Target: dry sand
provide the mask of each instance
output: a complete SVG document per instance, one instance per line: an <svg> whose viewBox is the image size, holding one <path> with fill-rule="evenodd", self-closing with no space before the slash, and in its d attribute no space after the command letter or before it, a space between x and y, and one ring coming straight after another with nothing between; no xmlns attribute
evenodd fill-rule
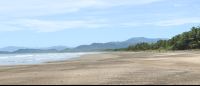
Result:
<svg viewBox="0 0 200 86"><path fill-rule="evenodd" d="M128 84L133 85L160 85L158 84L165 85L183 84L194 85L192 84L199 85L200 83L200 52L176 52L156 53L144 52L140 53L130 52L110 52L108 53L98 54L86 55L68 60L58 61L49 62L41 64L23 65L0 66L0 85L109 85L113 84L118 85Z"/></svg>

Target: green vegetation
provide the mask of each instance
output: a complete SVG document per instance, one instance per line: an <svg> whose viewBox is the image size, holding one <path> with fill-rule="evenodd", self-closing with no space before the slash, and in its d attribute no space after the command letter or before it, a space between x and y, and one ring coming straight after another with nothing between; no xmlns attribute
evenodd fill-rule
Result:
<svg viewBox="0 0 200 86"><path fill-rule="evenodd" d="M129 46L128 48L118 49L108 49L103 51L153 51L157 50L155 51L168 50L183 50L200 49L200 26L197 27L192 27L190 31L186 32L184 32L181 34L179 34L175 36L168 40L160 40L156 42L158 43L151 43L151 44L143 42L141 43L139 43L133 46Z"/></svg>
<svg viewBox="0 0 200 86"><path fill-rule="evenodd" d="M126 48L121 48L119 49L109 49L99 50L102 51L126 51L128 49Z"/></svg>

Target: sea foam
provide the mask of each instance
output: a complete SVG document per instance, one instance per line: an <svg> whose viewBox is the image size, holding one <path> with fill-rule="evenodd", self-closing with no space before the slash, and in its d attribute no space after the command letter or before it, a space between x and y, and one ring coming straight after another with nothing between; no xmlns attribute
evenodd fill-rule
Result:
<svg viewBox="0 0 200 86"><path fill-rule="evenodd" d="M82 55L91 54L97 54L100 52L81 52L79 53L42 53L26 54L0 54L0 65L15 65L30 64L37 64L50 61L63 60L69 59L74 57L78 57Z"/></svg>

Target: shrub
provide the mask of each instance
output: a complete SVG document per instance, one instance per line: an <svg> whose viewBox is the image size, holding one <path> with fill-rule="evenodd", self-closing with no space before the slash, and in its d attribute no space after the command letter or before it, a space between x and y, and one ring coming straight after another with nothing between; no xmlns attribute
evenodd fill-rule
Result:
<svg viewBox="0 0 200 86"><path fill-rule="evenodd" d="M161 47L158 49L160 53L161 50L165 50L165 48L163 47Z"/></svg>
<svg viewBox="0 0 200 86"><path fill-rule="evenodd" d="M173 50L173 46L169 46L168 45L167 50Z"/></svg>

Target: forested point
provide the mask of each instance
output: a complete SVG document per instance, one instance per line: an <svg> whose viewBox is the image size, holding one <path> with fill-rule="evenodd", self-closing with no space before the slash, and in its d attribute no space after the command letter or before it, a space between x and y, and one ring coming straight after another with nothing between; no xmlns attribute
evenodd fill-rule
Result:
<svg viewBox="0 0 200 86"><path fill-rule="evenodd" d="M182 50L199 49L200 47L200 26L196 27L192 27L190 31L186 32L184 32L181 34L179 34L175 36L168 40L160 40L156 42L158 43L151 43L151 44L143 42L144 43L139 43L133 46L129 46L128 48L114 49L107 49L104 51L149 51L153 50L151 51L160 50L158 51L165 50Z"/></svg>

